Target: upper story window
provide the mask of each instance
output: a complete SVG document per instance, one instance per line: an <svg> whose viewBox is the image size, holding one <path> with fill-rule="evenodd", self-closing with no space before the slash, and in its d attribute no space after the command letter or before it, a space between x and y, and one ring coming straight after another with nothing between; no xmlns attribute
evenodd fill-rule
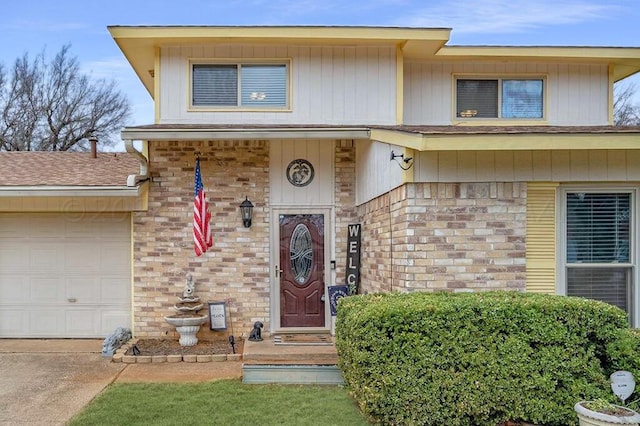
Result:
<svg viewBox="0 0 640 426"><path fill-rule="evenodd" d="M284 109L288 107L288 89L289 67L287 63L250 63L192 63L191 68L192 73L191 106L196 108L249 109Z"/></svg>
<svg viewBox="0 0 640 426"><path fill-rule="evenodd" d="M542 119L544 108L543 102L544 80L540 78L456 78L456 118L505 119Z"/></svg>

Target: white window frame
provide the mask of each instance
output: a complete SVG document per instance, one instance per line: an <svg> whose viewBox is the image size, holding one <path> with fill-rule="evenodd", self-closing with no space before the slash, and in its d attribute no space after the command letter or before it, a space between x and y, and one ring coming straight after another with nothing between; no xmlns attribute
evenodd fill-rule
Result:
<svg viewBox="0 0 640 426"><path fill-rule="evenodd" d="M630 323L634 327L640 326L640 298L638 268L638 252L637 248L638 236L638 228L636 224L639 210L638 187L627 185L606 186L596 185L570 185L561 187L558 192L556 201L558 218L556 231L557 251L557 279L556 290L559 295L567 295L567 243L566 239L567 225L567 194L576 192L609 194L614 193L625 193L631 195L630 206L631 210L629 224L630 228L629 255L629 263L613 264L614 265L630 268L631 291L629 308L631 312L629 316ZM612 263L591 263L589 267L610 267Z"/></svg>
<svg viewBox="0 0 640 426"><path fill-rule="evenodd" d="M472 121L476 122L489 121L489 122L504 121L512 124L517 123L524 124L532 122L539 124L547 120L547 79L546 75L536 74L531 74L513 75L509 74L503 75L489 74L491 75L481 74L455 74L453 77L453 109L452 113L454 121ZM542 80L542 116L538 118L506 118L502 117L502 82L505 80L521 80L525 81ZM490 80L497 81L498 85L498 94L497 98L498 104L497 117L488 117L458 116L457 109L458 100L457 83L460 80Z"/></svg>
<svg viewBox="0 0 640 426"><path fill-rule="evenodd" d="M189 85L187 94L188 100L188 111L208 111L274 112L291 112L292 64L291 58L267 59L215 59L217 60L192 58L188 60L188 73ZM242 86L241 83L241 74L238 72L237 97L236 105L193 105L193 73L194 65L229 65L236 66L240 68L244 65L265 65L284 66L286 70L286 84L285 106L273 106L269 105L262 107L254 105L242 106L241 101Z"/></svg>

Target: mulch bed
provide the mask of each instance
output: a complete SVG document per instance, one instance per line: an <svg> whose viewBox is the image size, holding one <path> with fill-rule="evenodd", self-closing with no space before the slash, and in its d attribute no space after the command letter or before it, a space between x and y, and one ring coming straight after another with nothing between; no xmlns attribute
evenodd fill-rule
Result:
<svg viewBox="0 0 640 426"><path fill-rule="evenodd" d="M180 346L178 340L170 339L139 339L136 345L140 352L138 355L146 356L167 355L208 355L233 354L232 348L228 341L205 341L199 340L195 346L186 347ZM243 341L236 341L235 348L235 354L242 354ZM126 355L133 355L133 347L126 352Z"/></svg>

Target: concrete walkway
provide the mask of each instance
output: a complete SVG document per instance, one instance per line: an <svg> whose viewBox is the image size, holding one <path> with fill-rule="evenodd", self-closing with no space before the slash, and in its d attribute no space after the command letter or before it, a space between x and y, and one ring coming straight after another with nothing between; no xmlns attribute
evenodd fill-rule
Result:
<svg viewBox="0 0 640 426"><path fill-rule="evenodd" d="M68 339L0 339L0 425L63 425L101 392L108 385L115 382L198 382L230 378L242 378L242 361L229 361L216 363L134 364L113 363L110 358L101 357L102 340Z"/></svg>

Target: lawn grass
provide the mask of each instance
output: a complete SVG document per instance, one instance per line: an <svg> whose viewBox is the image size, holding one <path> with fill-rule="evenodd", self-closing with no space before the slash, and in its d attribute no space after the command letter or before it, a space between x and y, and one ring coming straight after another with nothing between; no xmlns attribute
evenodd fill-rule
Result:
<svg viewBox="0 0 640 426"><path fill-rule="evenodd" d="M344 425L355 426L368 424L345 389L337 386L267 385L244 384L238 380L226 380L205 383L135 384L112 384L80 413L70 421L69 426L90 425L193 425L200 424L231 425Z"/></svg>

